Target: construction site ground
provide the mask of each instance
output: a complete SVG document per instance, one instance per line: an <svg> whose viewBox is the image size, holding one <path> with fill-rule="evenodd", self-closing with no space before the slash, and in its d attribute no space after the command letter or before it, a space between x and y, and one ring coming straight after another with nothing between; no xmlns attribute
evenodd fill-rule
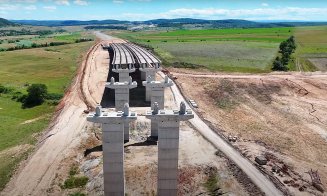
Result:
<svg viewBox="0 0 327 196"><path fill-rule="evenodd" d="M319 173L323 189L327 187L327 74L319 72L311 73L275 73L259 75L233 74L214 74L206 72L201 73L197 70L175 69L171 67L170 72L186 98L193 99L198 105L197 113L221 135L228 140L247 157L254 163L257 155L264 155L268 160L268 165L257 167L277 180L277 183L286 186L290 193L294 195L325 195L313 187L309 173L310 169Z"/></svg>
<svg viewBox="0 0 327 196"><path fill-rule="evenodd" d="M103 195L102 155L101 148L101 132L98 125L86 122L86 111L92 110L101 100L104 90L109 68L109 53L100 46L109 42L100 41L87 52L82 63L70 88L66 93L64 98L58 107L57 113L48 129L40 140L36 149L20 166L14 176L0 195L67 195L78 192L94 195ZM208 142L188 123L182 123L180 132L179 195L211 194L204 186L210 176L215 176L218 182L216 190L212 190L213 194L226 193L233 195L262 195L261 191L250 181L244 173ZM125 144L125 163L126 191L128 195L154 195L156 190L157 146L152 142L147 141L150 128L150 121L141 115L136 123L132 124L130 142ZM88 182L84 188L67 189L63 188L64 181L68 178L70 171L75 165L80 169L77 175L89 177ZM171 90L167 89L165 93L166 104L167 108L178 108ZM113 42L123 42L121 40L99 34L98 37ZM140 115L151 108L140 108L134 108Z"/></svg>

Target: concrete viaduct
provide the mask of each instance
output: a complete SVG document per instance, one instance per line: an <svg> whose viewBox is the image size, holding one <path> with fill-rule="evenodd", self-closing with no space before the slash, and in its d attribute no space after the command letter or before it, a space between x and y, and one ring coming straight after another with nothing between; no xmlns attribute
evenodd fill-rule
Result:
<svg viewBox="0 0 327 196"><path fill-rule="evenodd" d="M115 90L115 106L116 112L110 112L98 105L95 112L88 115L87 120L91 122L102 124L103 158L104 188L104 192L106 196L125 196L124 161L124 142L129 142L129 123L133 121L137 120L137 112L129 111L130 93L130 89L137 88L137 82L133 80L130 74L135 72L138 69L142 81L141 86L145 86L145 102L151 101L151 111L144 111L145 116L151 120L151 137L158 140L158 178L157 195L162 196L177 196L178 170L179 129L180 125L180 121L185 121L194 117L191 110L187 110L184 102L181 102L179 110L165 110L164 105L164 89L173 85L173 82L166 76L163 81L155 81L156 74L160 69L160 60L146 49L131 43L112 43L107 47L102 47L109 50L113 57L111 61L111 71L119 75L117 82L113 76L106 84L106 88Z"/></svg>

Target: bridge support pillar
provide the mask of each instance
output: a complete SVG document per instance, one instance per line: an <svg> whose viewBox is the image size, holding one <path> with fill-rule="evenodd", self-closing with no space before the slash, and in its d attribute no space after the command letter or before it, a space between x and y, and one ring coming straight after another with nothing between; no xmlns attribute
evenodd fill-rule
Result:
<svg viewBox="0 0 327 196"><path fill-rule="evenodd" d="M164 91L166 87L169 87L173 85L173 82L166 76L164 81L152 81L150 77L150 75L147 79L147 81L143 81L143 86L147 86L145 87L151 89L151 109L154 109L154 103L157 103L159 109L163 110L164 108L164 100L165 102L164 95ZM158 137L158 125L156 121L152 121L151 124L151 137L156 138Z"/></svg>
<svg viewBox="0 0 327 196"><path fill-rule="evenodd" d="M190 110L186 110L185 102L182 102L180 106L180 110L159 110L159 107L157 103L154 104L154 109L147 112L146 117L152 121L156 121L158 124L158 179L157 196L177 196L178 170L178 160L179 138L179 131L180 121L185 121L195 117Z"/></svg>
<svg viewBox="0 0 327 196"><path fill-rule="evenodd" d="M102 111L101 106L97 106L95 113L88 115L87 120L91 122L98 123L102 124L103 137L102 135L103 145L103 164L104 186L104 192L106 196L116 195L123 196L125 195L124 163L124 124L128 123L137 119L137 114L134 112L129 112L129 107L127 103L126 103L122 111L114 112L110 112L112 113Z"/></svg>
<svg viewBox="0 0 327 196"><path fill-rule="evenodd" d="M130 100L129 93L130 89L138 87L136 81L133 82L131 77L129 77L129 80L125 82L115 82L114 78L111 78L111 82L106 84L106 88L110 88L115 90L115 105L116 111L122 111L126 103L129 103L129 98ZM124 131L124 138L125 142L129 141L129 123L127 123L123 126L125 126Z"/></svg>

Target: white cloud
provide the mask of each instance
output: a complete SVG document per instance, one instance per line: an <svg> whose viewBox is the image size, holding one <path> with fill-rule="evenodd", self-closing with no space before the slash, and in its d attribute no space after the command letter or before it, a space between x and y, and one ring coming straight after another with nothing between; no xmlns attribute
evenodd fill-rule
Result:
<svg viewBox="0 0 327 196"><path fill-rule="evenodd" d="M0 3L35 3L38 1L36 0L0 0Z"/></svg>
<svg viewBox="0 0 327 196"><path fill-rule="evenodd" d="M4 4L0 6L0 10L5 11L9 11L18 10L19 6L18 5L8 4Z"/></svg>
<svg viewBox="0 0 327 196"><path fill-rule="evenodd" d="M245 19L254 17L259 19L276 18L283 18L286 20L295 20L302 19L307 19L310 14L312 16L317 15L326 15L327 11L327 8L307 8L289 7L279 9L269 8L247 9L215 9L211 8L207 9L188 9L184 8L171 10L165 13L161 14L170 18L181 17L209 18L225 19L228 18L241 18Z"/></svg>
<svg viewBox="0 0 327 196"><path fill-rule="evenodd" d="M38 8L36 6L32 5L24 7L25 10L36 10Z"/></svg>
<svg viewBox="0 0 327 196"><path fill-rule="evenodd" d="M258 20L321 20L326 20L327 16L327 8L309 8L289 7L284 8L268 8L246 9L216 9L212 8L202 9L191 9L185 8L173 9L166 12L145 14L139 13L124 13L116 19L128 19L133 18L133 20L144 20L161 18L165 18L169 19L174 18L182 18L186 17L204 19L235 19Z"/></svg>
<svg viewBox="0 0 327 196"><path fill-rule="evenodd" d="M56 6L44 6L43 8L48 11L53 11L57 9Z"/></svg>
<svg viewBox="0 0 327 196"><path fill-rule="evenodd" d="M84 6L89 4L87 3L89 2L82 0L75 0L74 3L75 4Z"/></svg>
<svg viewBox="0 0 327 196"><path fill-rule="evenodd" d="M143 2L151 2L153 0L130 0L130 1Z"/></svg>
<svg viewBox="0 0 327 196"><path fill-rule="evenodd" d="M268 3L262 3L261 6L266 7L270 6L269 5Z"/></svg>
<svg viewBox="0 0 327 196"><path fill-rule="evenodd" d="M56 0L55 3L59 5L66 5L66 6L70 5L69 1L67 0Z"/></svg>
<svg viewBox="0 0 327 196"><path fill-rule="evenodd" d="M113 0L113 3L120 4L125 2L122 0Z"/></svg>

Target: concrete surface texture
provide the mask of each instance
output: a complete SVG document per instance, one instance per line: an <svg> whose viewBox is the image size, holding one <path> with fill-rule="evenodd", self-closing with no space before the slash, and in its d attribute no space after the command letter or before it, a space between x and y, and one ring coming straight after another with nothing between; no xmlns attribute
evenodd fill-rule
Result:
<svg viewBox="0 0 327 196"><path fill-rule="evenodd" d="M131 77L129 77L129 80L125 82L115 82L115 79L112 77L110 82L105 84L107 88L115 89L115 105L116 111L122 111L125 103L129 103L130 96L129 95L129 90L137 87L137 83L135 81L133 82Z"/></svg>
<svg viewBox="0 0 327 196"><path fill-rule="evenodd" d="M129 77L130 77L129 73L135 72L135 68L125 69L117 68L113 68L112 71L119 74L119 82L124 82L129 81Z"/></svg>
<svg viewBox="0 0 327 196"><path fill-rule="evenodd" d="M141 79L143 80L147 80L149 78L150 81L155 81L155 76L157 72L161 70L156 64L155 68L147 68L143 65L144 66L139 68L139 69L141 72ZM146 94L145 101L151 101L151 88L146 86Z"/></svg>

